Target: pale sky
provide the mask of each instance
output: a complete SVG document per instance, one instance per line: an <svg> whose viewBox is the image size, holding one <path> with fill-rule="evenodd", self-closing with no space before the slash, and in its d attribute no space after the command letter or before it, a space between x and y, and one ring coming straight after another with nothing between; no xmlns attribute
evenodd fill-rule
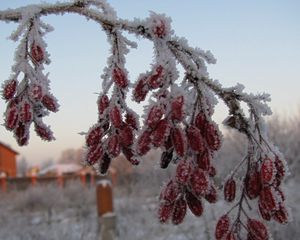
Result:
<svg viewBox="0 0 300 240"><path fill-rule="evenodd" d="M293 114L300 106L299 84L300 70L300 1L278 0L253 1L227 0L220 1L206 0L175 1L171 0L158 1L134 0L110 0L108 1L116 10L119 17L128 19L139 18L147 18L150 10L159 13L164 13L172 18L172 26L176 35L186 37L190 45L211 51L217 59L217 64L209 67L211 77L217 79L225 86L232 86L239 82L246 86L246 91L255 93L262 92L267 92L271 94L272 100L271 107L274 112L284 115ZM108 46L105 35L97 24L82 17L72 14L61 16L54 16L44 17L43 20L54 27L55 31L47 35L48 51L51 55L52 62L46 69L50 74L52 92L59 100L61 106L59 113L52 113L44 120L47 124L51 125L57 139L55 142L47 143L39 140L32 129L29 146L23 147L18 147L11 133L6 131L4 127L0 125L0 140L15 149L31 163L36 164L50 158L56 160L64 149L81 147L85 139L77 133L85 131L97 120L96 93L101 92L101 82L100 77L108 56ZM17 25L13 23L0 22L0 83L9 77L16 44L7 38ZM127 68L130 73L130 78L135 81L139 73L143 72L148 69L152 59L152 44L148 41L135 39L132 35L131 40L136 40L139 45L138 50L133 50L127 61ZM11 0L9 1L0 1L0 10L22 6L32 3L39 3L39 0ZM223 105L216 109L216 120L220 121L225 117L226 111ZM2 115L5 109L5 101L0 98L0 110ZM133 105L134 109L142 109L137 105ZM57 1L46 1L52 3Z"/></svg>

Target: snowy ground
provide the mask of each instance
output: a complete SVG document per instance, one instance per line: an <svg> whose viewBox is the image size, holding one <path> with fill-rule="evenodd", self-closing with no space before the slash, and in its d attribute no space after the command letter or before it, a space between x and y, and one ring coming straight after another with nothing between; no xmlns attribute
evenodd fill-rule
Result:
<svg viewBox="0 0 300 240"><path fill-rule="evenodd" d="M0 194L0 240L33 240L37 239L50 240L96 240L98 229L95 200L95 189L83 189L79 183L75 183L62 190L50 186L41 188L39 187L22 192L15 192L4 195ZM136 184L131 184L130 188L115 189L115 209L117 216L117 220L119 240L137 240L141 239L174 240L214 239L213 234L216 217L228 208L221 201L217 204L213 206L205 206L205 215L198 219L189 213L185 219L184 223L178 226L170 225L162 225L158 223L156 216L157 199L153 191L158 188L153 184L145 187L141 182ZM290 182L287 188L289 195L288 199L291 205L293 205L294 221L288 225L281 227L274 223L269 224L272 229L274 239L299 239L300 233L299 212L300 194L297 190L297 185Z"/></svg>

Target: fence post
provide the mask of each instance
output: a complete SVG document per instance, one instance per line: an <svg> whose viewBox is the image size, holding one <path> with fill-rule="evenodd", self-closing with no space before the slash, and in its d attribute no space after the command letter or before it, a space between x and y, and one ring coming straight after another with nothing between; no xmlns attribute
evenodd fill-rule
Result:
<svg viewBox="0 0 300 240"><path fill-rule="evenodd" d="M59 187L63 188L64 186L64 178L62 174L59 174L57 177L57 183Z"/></svg>
<svg viewBox="0 0 300 240"><path fill-rule="evenodd" d="M82 172L80 174L80 179L83 186L84 187L86 187L86 174Z"/></svg>
<svg viewBox="0 0 300 240"><path fill-rule="evenodd" d="M7 192L7 179L5 174L0 174L1 188L1 189L3 193Z"/></svg>
<svg viewBox="0 0 300 240"><path fill-rule="evenodd" d="M31 182L32 186L36 186L37 180L37 178L35 174L32 174L31 177Z"/></svg>
<svg viewBox="0 0 300 240"><path fill-rule="evenodd" d="M107 179L102 179L97 182L96 189L97 205L97 209L99 220L100 233L99 240L114 240L116 237L116 216L114 212L113 211L113 198L111 181Z"/></svg>

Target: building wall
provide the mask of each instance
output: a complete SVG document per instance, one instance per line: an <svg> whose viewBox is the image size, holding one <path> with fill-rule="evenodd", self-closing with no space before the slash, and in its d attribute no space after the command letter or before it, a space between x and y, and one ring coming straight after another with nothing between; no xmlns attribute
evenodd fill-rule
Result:
<svg viewBox="0 0 300 240"><path fill-rule="evenodd" d="M16 160L16 153L5 147L1 145L0 146L0 172L4 172L8 175L6 176L15 177L16 177L17 173Z"/></svg>

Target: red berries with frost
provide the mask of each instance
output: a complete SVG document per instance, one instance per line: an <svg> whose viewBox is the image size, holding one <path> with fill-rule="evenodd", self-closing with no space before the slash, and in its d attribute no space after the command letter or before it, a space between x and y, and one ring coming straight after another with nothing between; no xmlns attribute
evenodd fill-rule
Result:
<svg viewBox="0 0 300 240"><path fill-rule="evenodd" d="M33 117L32 111L32 107L30 103L28 101L24 101L21 103L21 107L19 115L19 120L24 123L28 123L31 122L31 121Z"/></svg>
<svg viewBox="0 0 300 240"><path fill-rule="evenodd" d="M125 125L120 131L119 134L120 144L122 144L124 146L128 146L133 144L133 138L134 138L132 129L131 128L129 125Z"/></svg>
<svg viewBox="0 0 300 240"><path fill-rule="evenodd" d="M204 151L196 156L196 161L199 167L200 168L204 170L205 171L209 171L210 167L210 156L209 151L206 150Z"/></svg>
<svg viewBox="0 0 300 240"><path fill-rule="evenodd" d="M44 59L44 52L42 48L38 45L34 43L31 46L31 56L34 62L39 63L41 63Z"/></svg>
<svg viewBox="0 0 300 240"><path fill-rule="evenodd" d="M146 120L146 125L153 129L154 128L155 128L157 124L162 117L164 113L163 109L159 106L153 106L150 110L148 116Z"/></svg>
<svg viewBox="0 0 300 240"><path fill-rule="evenodd" d="M109 114L110 115L110 119L112 123L115 128L121 128L122 124L122 117L119 107L115 105L115 106L112 107Z"/></svg>
<svg viewBox="0 0 300 240"><path fill-rule="evenodd" d="M111 156L116 157L119 155L121 150L120 147L119 139L117 135L113 135L108 138L107 149L108 152Z"/></svg>
<svg viewBox="0 0 300 240"><path fill-rule="evenodd" d="M273 213L272 216L274 220L281 224L284 224L288 223L289 218L288 216L288 212L284 205L283 204L279 204L278 210L277 208Z"/></svg>
<svg viewBox="0 0 300 240"><path fill-rule="evenodd" d="M174 205L174 209L172 215L172 223L175 225L177 225L183 222L184 218L186 214L187 208L187 204L183 196L181 196L175 201Z"/></svg>
<svg viewBox="0 0 300 240"><path fill-rule="evenodd" d="M139 155L144 155L150 150L151 138L151 132L147 130L142 133L142 134L139 138L137 144L137 151Z"/></svg>
<svg viewBox="0 0 300 240"><path fill-rule="evenodd" d="M14 102L10 102L6 111L5 126L8 130L12 130L16 127L18 119L18 105Z"/></svg>
<svg viewBox="0 0 300 240"><path fill-rule="evenodd" d="M191 211L195 216L199 217L201 216L203 212L203 208L201 200L194 196L191 192L187 191L185 194L185 198L188 206Z"/></svg>
<svg viewBox="0 0 300 240"><path fill-rule="evenodd" d="M153 19L152 28L152 32L154 35L155 36L159 38L164 38L167 34L167 29L166 24L163 19L157 18L155 19Z"/></svg>
<svg viewBox="0 0 300 240"><path fill-rule="evenodd" d="M177 96L171 103L171 118L172 120L176 120L181 121L183 118L184 114L183 109L184 101L184 97L182 96Z"/></svg>
<svg viewBox="0 0 300 240"><path fill-rule="evenodd" d="M215 238L218 240L220 240L228 234L230 225L230 219L228 215L223 215L218 221L215 230Z"/></svg>
<svg viewBox="0 0 300 240"><path fill-rule="evenodd" d="M140 163L138 159L135 157L131 148L124 147L123 146L122 151L127 160L133 165L138 165Z"/></svg>
<svg viewBox="0 0 300 240"><path fill-rule="evenodd" d="M245 187L246 193L249 198L250 199L254 199L259 196L261 189L261 184L260 175L258 171L254 170L251 170L247 175L245 179Z"/></svg>
<svg viewBox="0 0 300 240"><path fill-rule="evenodd" d="M147 79L147 77L143 76L143 77L139 79L134 89L133 93L134 99L136 102L140 102L144 100L145 100L147 94L149 90L149 88L146 81Z"/></svg>
<svg viewBox="0 0 300 240"><path fill-rule="evenodd" d="M271 212L266 210L263 206L262 208L262 205L260 201L259 200L258 205L259 211L262 218L267 221L270 221L272 216L271 217Z"/></svg>
<svg viewBox="0 0 300 240"><path fill-rule="evenodd" d="M202 169L197 169L193 171L190 177L190 179L189 183L191 188L193 192L196 196L203 195L203 196L208 192L209 186L209 181L208 177Z"/></svg>
<svg viewBox="0 0 300 240"><path fill-rule="evenodd" d="M131 113L127 113L125 116L125 122L134 129L137 129L138 127L137 118Z"/></svg>
<svg viewBox="0 0 300 240"><path fill-rule="evenodd" d="M101 174L106 174L107 170L108 171L111 161L111 159L107 153L104 153L104 154L101 160L100 159L99 170Z"/></svg>
<svg viewBox="0 0 300 240"><path fill-rule="evenodd" d="M156 128L153 130L152 135L152 142L153 146L158 147L159 147L164 143L166 139L168 134L169 134L170 128L168 121L165 119L161 119L157 124Z"/></svg>
<svg viewBox="0 0 300 240"><path fill-rule="evenodd" d="M160 165L161 168L163 169L167 168L169 164L172 160L173 156L173 151L165 151L167 152L163 152L161 156Z"/></svg>
<svg viewBox="0 0 300 240"><path fill-rule="evenodd" d="M149 76L147 83L148 83L150 88L155 89L156 89L162 86L163 76L163 70L164 70L162 66L160 65L156 67L153 72L152 75Z"/></svg>
<svg viewBox="0 0 300 240"><path fill-rule="evenodd" d="M13 79L14 80L10 80L6 81L3 87L2 95L5 100L10 100L15 94L16 93L17 81Z"/></svg>
<svg viewBox="0 0 300 240"><path fill-rule="evenodd" d="M226 201L231 202L235 199L236 189L236 183L234 179L233 178L229 178L225 183L224 188L224 197Z"/></svg>
<svg viewBox="0 0 300 240"><path fill-rule="evenodd" d="M208 192L205 194L204 198L210 203L216 203L217 201L217 192L214 186L211 185L209 188Z"/></svg>
<svg viewBox="0 0 300 240"><path fill-rule="evenodd" d="M47 108L49 111L56 112L58 111L58 105L57 101L53 96L49 95L45 94L47 95L44 95L42 99L42 103L46 109Z"/></svg>
<svg viewBox="0 0 300 240"><path fill-rule="evenodd" d="M178 185L175 181L171 180L170 180L163 189L161 193L160 199L165 201L169 203L173 203L176 200L180 193L180 190Z"/></svg>
<svg viewBox="0 0 300 240"><path fill-rule="evenodd" d="M32 99L36 101L40 101L43 97L43 90L41 86L37 84L32 84L29 89L29 95Z"/></svg>
<svg viewBox="0 0 300 240"><path fill-rule="evenodd" d="M101 146L99 145L94 145L90 147L89 147L87 152L86 161L91 165L95 164L98 161L102 158L103 154L103 150Z"/></svg>
<svg viewBox="0 0 300 240"><path fill-rule="evenodd" d="M55 139L53 136L53 134L50 128L44 124L43 123L39 123L35 122L35 126L34 124L35 130L38 136L42 139L46 141L51 141Z"/></svg>
<svg viewBox="0 0 300 240"><path fill-rule="evenodd" d="M128 85L128 80L126 75L122 69L118 67L116 67L113 69L112 76L113 80L116 84L118 87L122 88L126 88Z"/></svg>
<svg viewBox="0 0 300 240"><path fill-rule="evenodd" d="M185 154L186 150L185 141L185 137L183 132L181 128L172 128L171 131L171 135L172 143L177 154L179 156L183 157Z"/></svg>
<svg viewBox="0 0 300 240"><path fill-rule="evenodd" d="M198 113L195 118L195 123L196 127L198 127L201 131L202 132L204 133L206 128L208 124L208 122L204 113Z"/></svg>
<svg viewBox="0 0 300 240"><path fill-rule="evenodd" d="M250 235L253 239L260 240L265 240L269 239L269 235L266 227L263 223L257 220L249 218L247 222L247 227Z"/></svg>
<svg viewBox="0 0 300 240"><path fill-rule="evenodd" d="M260 172L261 178L263 183L267 184L272 182L273 178L274 178L275 166L273 162L270 158L266 157L263 161Z"/></svg>
<svg viewBox="0 0 300 240"><path fill-rule="evenodd" d="M90 129L86 136L86 142L87 146L91 146L97 144L99 144L101 140L102 135L103 131L102 133L102 128L97 124L90 128Z"/></svg>
<svg viewBox="0 0 300 240"><path fill-rule="evenodd" d="M178 164L176 170L176 178L177 182L178 182L185 185L188 181L190 177L192 169L190 162L187 160L185 160L181 159Z"/></svg>
<svg viewBox="0 0 300 240"><path fill-rule="evenodd" d="M285 168L283 163L281 159L277 156L276 155L275 160L276 176L275 176L278 181L281 182L285 175Z"/></svg>
<svg viewBox="0 0 300 240"><path fill-rule="evenodd" d="M261 205L266 211L270 211L275 210L277 206L276 205L276 201L272 187L266 186L267 187L263 187L261 191L259 196L259 200Z"/></svg>
<svg viewBox="0 0 300 240"><path fill-rule="evenodd" d="M205 137L208 145L211 150L218 151L221 146L221 139L217 129L215 125L211 123L208 123L206 127L206 133Z"/></svg>
<svg viewBox="0 0 300 240"><path fill-rule="evenodd" d="M98 108L99 114L103 114L106 109L108 108L109 104L109 99L107 95L101 95L100 97L99 95L98 104Z"/></svg>
<svg viewBox="0 0 300 240"><path fill-rule="evenodd" d="M198 128L192 125L193 126L188 127L187 132L187 138L189 146L192 150L199 153L204 151L205 147L204 145L204 141L200 131Z"/></svg>
<svg viewBox="0 0 300 240"><path fill-rule="evenodd" d="M170 218L173 212L174 207L174 203L172 204L168 204L170 203L163 202L162 204L161 202L159 208L158 213L159 221L162 223L166 223Z"/></svg>

